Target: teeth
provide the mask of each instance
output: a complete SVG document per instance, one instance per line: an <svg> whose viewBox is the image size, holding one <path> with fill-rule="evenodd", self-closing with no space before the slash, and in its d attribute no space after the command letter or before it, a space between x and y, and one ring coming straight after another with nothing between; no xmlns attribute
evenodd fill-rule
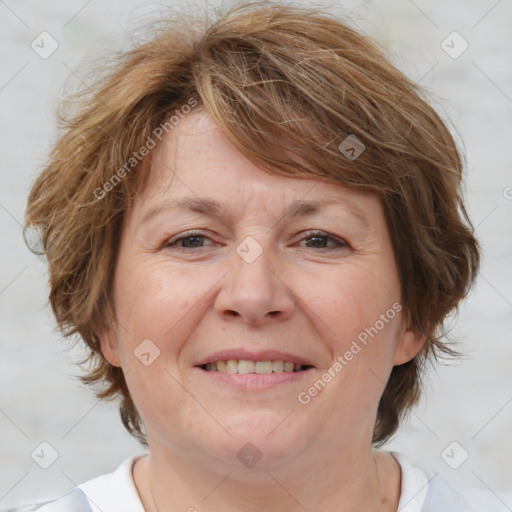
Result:
<svg viewBox="0 0 512 512"><path fill-rule="evenodd" d="M259 361L255 363L255 373L262 374L267 374L272 373L272 369L273 369L272 365L272 361Z"/></svg>
<svg viewBox="0 0 512 512"><path fill-rule="evenodd" d="M273 361L265 361L237 360L231 359L226 361L219 361L212 363L208 363L203 367L208 371L216 371L234 374L234 373L245 374L253 373L260 374L266 374L283 372L295 372L303 370L304 366L288 361L283 361L279 360Z"/></svg>
<svg viewBox="0 0 512 512"><path fill-rule="evenodd" d="M285 362L284 365L284 371L287 372L293 372L294 370L294 363L292 362Z"/></svg>
<svg viewBox="0 0 512 512"><path fill-rule="evenodd" d="M283 372L284 370L284 362L282 361L273 361L272 364L272 368L273 372Z"/></svg>
<svg viewBox="0 0 512 512"><path fill-rule="evenodd" d="M228 360L226 364L226 372L229 373L237 373L238 369L238 362L235 360Z"/></svg>
<svg viewBox="0 0 512 512"><path fill-rule="evenodd" d="M238 363L238 373L241 374L254 373L255 371L255 364L253 361L245 360L240 360Z"/></svg>

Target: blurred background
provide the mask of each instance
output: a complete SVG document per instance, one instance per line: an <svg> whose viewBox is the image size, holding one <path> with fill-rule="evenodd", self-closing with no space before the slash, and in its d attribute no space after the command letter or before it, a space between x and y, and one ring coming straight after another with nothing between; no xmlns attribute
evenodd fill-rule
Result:
<svg viewBox="0 0 512 512"><path fill-rule="evenodd" d="M55 112L65 84L86 86L93 78L80 73L83 62L135 44L139 25L173 9L204 10L211 14L224 2L164 2L77 0L0 0L1 41L0 108L0 174L0 335L0 508L57 497L85 480L113 470L127 457L145 451L122 427L116 404L102 404L77 381L79 352L59 336L47 301L47 273L44 261L27 250L21 233L28 190L57 135ZM483 265L476 285L453 324L450 337L467 356L431 371L425 383L424 398L386 449L398 451L425 471L461 488L472 487L483 489L496 510L512 510L512 256L512 2L508 0L386 0L376 1L306 2L336 12L356 28L374 37L387 51L393 63L431 94L433 105L444 118L450 120L466 156L466 194L470 215L483 248Z"/></svg>

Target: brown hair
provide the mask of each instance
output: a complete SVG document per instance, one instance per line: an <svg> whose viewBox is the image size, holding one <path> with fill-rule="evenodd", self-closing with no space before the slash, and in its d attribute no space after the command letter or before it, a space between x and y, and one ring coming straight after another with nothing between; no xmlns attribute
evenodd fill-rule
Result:
<svg viewBox="0 0 512 512"><path fill-rule="evenodd" d="M143 425L128 391L122 370L109 364L102 355L98 336L115 317L112 284L123 218L142 186L149 154L138 162L134 157L182 105L195 102L211 115L226 135L247 158L270 173L292 177L307 177L378 192L383 204L401 280L401 298L408 327L428 338L423 352L407 363L394 367L379 404L373 442L381 445L396 431L400 418L418 401L422 366L432 356L457 353L440 339L444 321L466 294L477 273L480 255L461 196L462 161L454 140L437 113L426 103L419 88L388 61L376 44L328 13L293 6L247 4L231 9L204 27L199 18L174 16L153 38L121 56L115 69L98 82L92 93L81 96L78 111L60 119L64 132L53 149L49 162L33 185L28 202L26 224L40 229L50 272L50 304L64 335L78 334L89 345L91 367L81 380L89 384L104 384L96 392L100 398L122 397L120 409L123 425L144 444ZM364 150L356 159L348 159L339 146L348 136L357 137Z"/></svg>

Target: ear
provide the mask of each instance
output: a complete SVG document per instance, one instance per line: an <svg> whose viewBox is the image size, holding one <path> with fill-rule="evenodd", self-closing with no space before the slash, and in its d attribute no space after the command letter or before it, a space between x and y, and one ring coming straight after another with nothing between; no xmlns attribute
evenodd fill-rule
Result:
<svg viewBox="0 0 512 512"><path fill-rule="evenodd" d="M423 348L426 342L426 336L417 333L411 330L405 330L399 338L395 347L393 363L395 366L403 364L413 359Z"/></svg>
<svg viewBox="0 0 512 512"><path fill-rule="evenodd" d="M118 345L117 337L113 331L109 330L108 332L101 333L99 336L100 344L102 353L104 357L112 366L121 367Z"/></svg>

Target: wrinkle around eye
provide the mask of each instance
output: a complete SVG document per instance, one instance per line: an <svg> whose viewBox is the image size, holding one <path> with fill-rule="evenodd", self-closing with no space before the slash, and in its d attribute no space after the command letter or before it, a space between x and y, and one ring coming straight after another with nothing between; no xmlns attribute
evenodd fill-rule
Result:
<svg viewBox="0 0 512 512"><path fill-rule="evenodd" d="M297 247L298 249L315 253L331 253L351 249L350 244L344 239L323 231L316 230L303 232L301 237L290 244L292 248ZM190 254L198 254L206 252L209 249L219 245L207 235L201 232L195 232L191 232L182 234L167 240L162 245L162 249L176 250L181 253ZM315 239L320 240L327 244L332 244L322 247L311 245L301 245L309 243ZM202 245L197 245L185 246L179 245L189 240L195 240L199 240Z"/></svg>

